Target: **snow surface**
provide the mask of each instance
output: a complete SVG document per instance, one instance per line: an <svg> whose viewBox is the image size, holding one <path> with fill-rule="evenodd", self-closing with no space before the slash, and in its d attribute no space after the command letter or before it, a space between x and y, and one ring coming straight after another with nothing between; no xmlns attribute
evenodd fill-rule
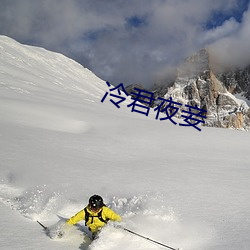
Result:
<svg viewBox="0 0 250 250"><path fill-rule="evenodd" d="M100 250L109 249L132 250L141 249L146 250L163 249L163 247L109 225L103 229L98 239L92 243L84 233L86 229L83 222L66 230L65 237L50 239L36 221L40 221L52 229L64 223L57 215L68 219L87 204L89 196L96 193L102 195L107 205L123 217L122 226L174 248L180 247L186 250L250 250L250 183L249 150L250 136L249 132L202 127L201 133L192 127L182 127L167 121L155 120L155 113L151 110L148 116L133 112L126 106L129 102L122 104L119 110L107 99L101 104L101 100L108 88L105 82L80 65L62 55L39 48L22 45L7 37L0 36L0 204L1 220L0 249L78 249Z"/></svg>

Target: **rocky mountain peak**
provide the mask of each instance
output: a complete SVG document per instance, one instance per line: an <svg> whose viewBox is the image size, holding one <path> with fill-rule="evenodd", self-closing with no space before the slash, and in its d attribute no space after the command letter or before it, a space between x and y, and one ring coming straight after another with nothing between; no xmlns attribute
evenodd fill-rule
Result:
<svg viewBox="0 0 250 250"><path fill-rule="evenodd" d="M244 70L238 71L231 71L226 73L218 74L213 72L212 68L209 51L203 48L202 50L187 58L183 64L181 64L177 71L178 71L177 77L172 86L168 88L164 98L172 97L176 101L185 104L193 106L197 105L197 107L207 110L207 118L205 122L205 126L222 127L229 128L246 129L250 127L250 109L245 100L237 98L232 94L239 93L244 93L246 97L250 96L249 86L250 84L250 67Z"/></svg>
<svg viewBox="0 0 250 250"><path fill-rule="evenodd" d="M166 99L172 98L176 102L181 103L183 108L185 105L196 106L199 108L207 110L207 117L205 120L205 126L229 128L242 129L250 129L250 109L247 103L249 100L240 98L239 94L250 100L250 66L245 69L230 71L219 73L214 70L214 66L208 50L206 49L202 49L186 59L178 68L176 78L170 86L169 84L158 86L156 85L149 91L154 92L154 98L160 97ZM175 116L181 118L181 108ZM151 107L156 107L160 103L154 102ZM133 89L134 85L128 87ZM235 94L238 94L236 98Z"/></svg>
<svg viewBox="0 0 250 250"><path fill-rule="evenodd" d="M207 49L201 49L201 50L189 57L178 67L177 72L177 77L193 77L199 75L205 74L209 69L210 71L210 64L209 53Z"/></svg>

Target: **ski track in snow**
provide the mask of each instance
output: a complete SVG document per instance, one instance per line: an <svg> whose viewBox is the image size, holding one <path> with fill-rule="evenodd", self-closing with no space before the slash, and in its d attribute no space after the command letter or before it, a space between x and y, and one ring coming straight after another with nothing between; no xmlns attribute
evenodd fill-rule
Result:
<svg viewBox="0 0 250 250"><path fill-rule="evenodd" d="M63 193L51 193L46 185L28 190L23 190L13 186L9 183L0 183L0 201L9 208L16 211L26 218L35 222L38 220L44 222L46 226L50 229L50 237L57 241L62 241L70 245L74 245L79 243L79 249L85 250L110 249L118 249L125 246L118 242L122 239L128 242L126 249L142 249L146 250L155 249L163 249L158 245L120 229L114 228L113 223L105 227L100 234L98 239L91 243L89 239L87 230L82 221L75 226L67 230L63 238L59 240L56 236L58 230L63 227L65 220L63 219L59 220L57 214L61 214L68 219L76 211L83 208L81 203L73 202L65 199ZM198 249L199 244L204 244L204 239L199 242L197 236L200 225L196 225L193 228L179 220L173 209L164 205L164 197L161 195L142 195L128 198L106 197L109 201L107 205L119 213L123 218L122 226L138 233L142 235L163 243L161 239L165 239L168 244L177 248L178 243L186 246L186 249L191 249L195 246Z"/></svg>

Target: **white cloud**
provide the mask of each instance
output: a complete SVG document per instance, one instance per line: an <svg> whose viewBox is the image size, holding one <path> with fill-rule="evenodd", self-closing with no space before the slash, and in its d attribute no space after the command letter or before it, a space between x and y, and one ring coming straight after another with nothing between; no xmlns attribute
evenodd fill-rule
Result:
<svg viewBox="0 0 250 250"><path fill-rule="evenodd" d="M200 39L201 44L210 44L215 41L217 41L221 39L233 35L231 34L235 34L238 30L240 26L240 25L233 17L228 20L225 21L222 25L215 28L209 30L205 30Z"/></svg>
<svg viewBox="0 0 250 250"><path fill-rule="evenodd" d="M250 57L249 53L250 49L250 8L244 14L242 21L234 31L221 39L216 40L215 42L210 45L210 49L215 57L216 61L220 64L231 67L240 66L245 66L250 64Z"/></svg>
<svg viewBox="0 0 250 250"><path fill-rule="evenodd" d="M74 0L70 1L64 0L53 0L35 1L29 0L15 1L1 0L0 5L0 33L8 35L20 41L34 43L52 50L56 50L76 59L92 70L99 76L116 84L120 82L127 84L134 82L148 84L153 82L157 77L163 78L167 68L171 68L182 59L206 45L212 44L220 50L223 43L230 47L238 40L230 34L238 34L241 40L249 38L249 26L245 25L247 21L247 13L244 19L244 23L240 24L233 18L226 21L220 26L212 30L207 31L204 27L216 11L221 11L228 14L238 5L238 0L199 0L153 0L132 0L128 1L118 0ZM133 16L142 21L143 25L133 26Z"/></svg>

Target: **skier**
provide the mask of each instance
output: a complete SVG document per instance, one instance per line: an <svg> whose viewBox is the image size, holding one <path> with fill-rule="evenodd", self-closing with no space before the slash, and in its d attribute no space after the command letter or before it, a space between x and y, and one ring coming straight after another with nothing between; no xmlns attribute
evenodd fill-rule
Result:
<svg viewBox="0 0 250 250"><path fill-rule="evenodd" d="M75 224L81 220L85 220L85 224L89 229L92 233L92 238L94 239L97 235L101 228L105 226L105 225L109 220L121 222L121 217L112 210L110 208L106 207L101 196L97 195L94 195L89 198L89 203L86 207L70 218L67 222L67 224L71 225Z"/></svg>

